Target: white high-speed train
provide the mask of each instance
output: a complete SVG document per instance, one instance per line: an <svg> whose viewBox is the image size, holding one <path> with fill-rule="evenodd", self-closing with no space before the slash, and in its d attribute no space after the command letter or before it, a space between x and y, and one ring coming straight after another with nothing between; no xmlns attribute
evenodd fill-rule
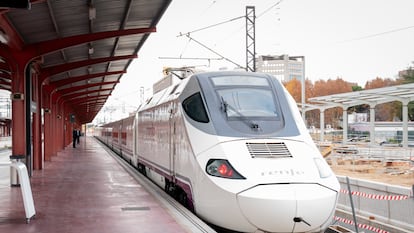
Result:
<svg viewBox="0 0 414 233"><path fill-rule="evenodd" d="M225 71L217 72L197 73L157 92L140 107L135 116L103 126L99 138L115 150L157 184L175 196L204 220L219 227L241 232L323 232L331 223L336 207L340 186L335 176L310 137L293 99L277 79L270 75L250 72Z"/></svg>

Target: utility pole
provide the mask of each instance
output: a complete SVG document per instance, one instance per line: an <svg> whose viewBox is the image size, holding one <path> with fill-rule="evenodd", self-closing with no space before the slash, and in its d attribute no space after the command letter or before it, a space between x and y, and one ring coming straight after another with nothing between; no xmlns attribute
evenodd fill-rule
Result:
<svg viewBox="0 0 414 233"><path fill-rule="evenodd" d="M246 71L255 72L256 70L256 62L255 57L256 53L255 48L255 17L256 19L255 12L255 7L253 6L246 6Z"/></svg>
<svg viewBox="0 0 414 233"><path fill-rule="evenodd" d="M305 56L302 56L302 71L301 88L301 99L302 117L307 127L306 116L306 97L305 92L306 86L305 88L306 83L305 68Z"/></svg>

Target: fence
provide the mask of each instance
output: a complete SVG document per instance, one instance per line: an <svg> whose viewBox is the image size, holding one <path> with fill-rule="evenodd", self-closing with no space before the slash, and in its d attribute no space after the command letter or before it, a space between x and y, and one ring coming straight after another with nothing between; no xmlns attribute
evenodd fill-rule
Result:
<svg viewBox="0 0 414 233"><path fill-rule="evenodd" d="M395 230L381 230L381 227L376 227L377 231L373 232L388 232L392 233L399 232L414 232L414 200L413 195L414 183L412 188L407 187L397 186L357 179L350 179L350 187L355 211L358 216L362 216L368 219L383 223L384 228L393 229ZM341 192L339 198L338 209L350 212L352 210L347 185L346 177L338 176L341 187ZM342 219L339 216L337 220ZM398 231L394 229L400 229Z"/></svg>

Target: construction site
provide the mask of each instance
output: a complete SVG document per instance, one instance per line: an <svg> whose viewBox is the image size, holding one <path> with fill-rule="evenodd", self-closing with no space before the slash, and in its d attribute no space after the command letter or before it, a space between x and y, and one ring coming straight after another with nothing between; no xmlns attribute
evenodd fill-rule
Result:
<svg viewBox="0 0 414 233"><path fill-rule="evenodd" d="M322 154L337 176L345 176L377 182L408 187L413 187L414 183L414 148L402 148L398 146L371 146L367 144L350 144L346 145L327 142L325 143L319 143L318 145Z"/></svg>

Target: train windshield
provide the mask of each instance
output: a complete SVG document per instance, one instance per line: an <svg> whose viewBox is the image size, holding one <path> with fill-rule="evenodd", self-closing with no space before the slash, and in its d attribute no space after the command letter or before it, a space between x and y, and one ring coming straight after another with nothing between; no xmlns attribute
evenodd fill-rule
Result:
<svg viewBox="0 0 414 233"><path fill-rule="evenodd" d="M226 89L217 91L222 101L222 109L228 117L278 117L273 99L272 93L267 90L257 90L249 88L233 88L231 89Z"/></svg>
<svg viewBox="0 0 414 233"><path fill-rule="evenodd" d="M276 104L269 84L267 79L258 77L242 76L227 76L225 77L213 77L212 81L216 88L216 91L221 101L221 109L226 113L227 117L232 118L263 117L279 118L279 115L276 109Z"/></svg>

